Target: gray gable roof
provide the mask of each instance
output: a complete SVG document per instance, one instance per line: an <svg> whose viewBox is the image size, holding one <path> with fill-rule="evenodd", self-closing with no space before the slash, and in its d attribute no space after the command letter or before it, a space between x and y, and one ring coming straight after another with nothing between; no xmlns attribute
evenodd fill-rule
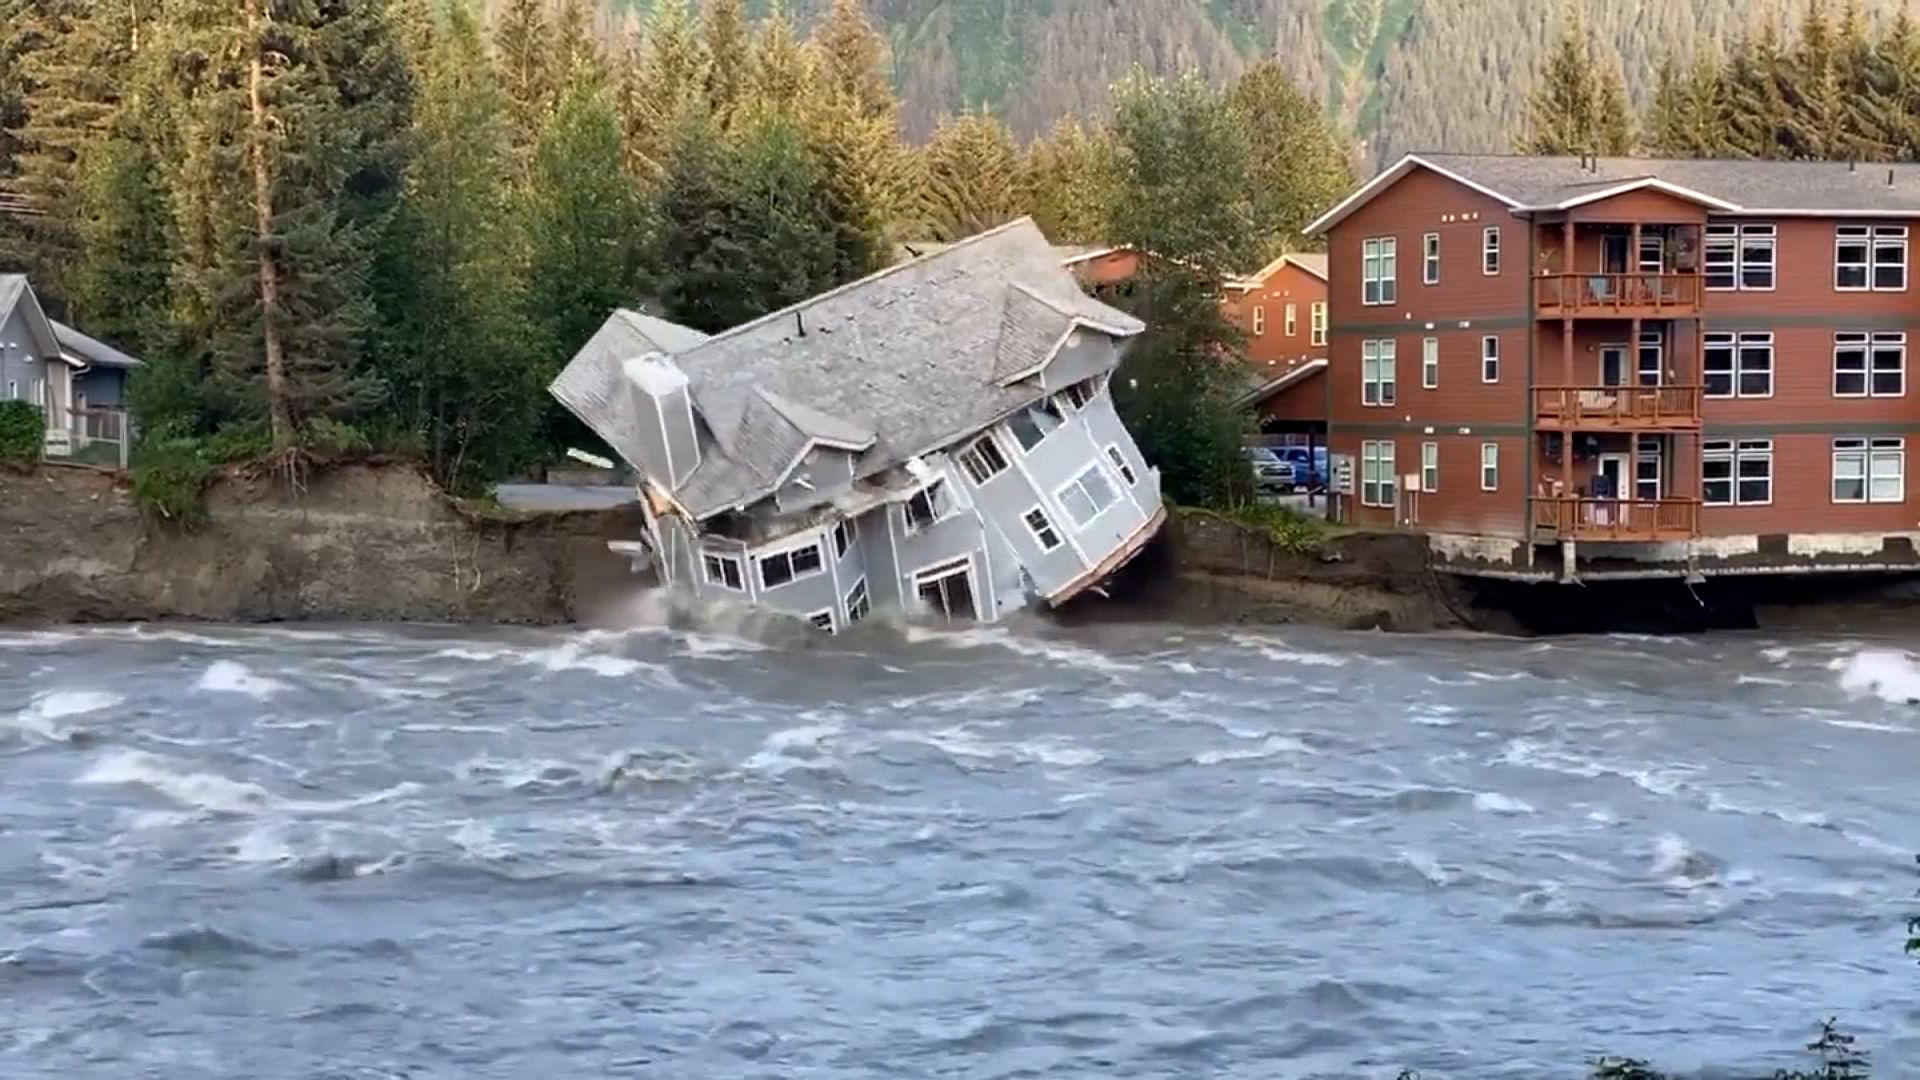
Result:
<svg viewBox="0 0 1920 1080"><path fill-rule="evenodd" d="M24 274L0 274L0 323L10 317L15 307L28 288L28 280Z"/></svg>
<svg viewBox="0 0 1920 1080"><path fill-rule="evenodd" d="M629 390L623 364L628 360L696 345L707 336L691 329L632 310L617 309L579 351L549 387L551 393L584 421L628 461L638 464L645 454L636 438L642 419L636 411L637 399Z"/></svg>
<svg viewBox="0 0 1920 1080"><path fill-rule="evenodd" d="M144 366L142 361L77 330L70 326L57 320L50 320L60 347L66 352L95 367L124 369Z"/></svg>
<svg viewBox="0 0 1920 1080"><path fill-rule="evenodd" d="M856 476L866 478L954 441L1043 396L1032 381L1005 386L1007 380L1037 367L1080 324L1117 339L1143 331L1140 320L1086 296L1032 221L1023 218L741 326L673 354L690 381L702 426L702 463L674 497L697 519L764 499L811 441L871 446L856 462Z"/></svg>
<svg viewBox="0 0 1920 1080"><path fill-rule="evenodd" d="M25 275L19 274L0 274L0 323L4 323L23 302L29 305L30 315L28 322L30 327L40 339L40 349L50 352L57 352L61 345L51 320L47 318Z"/></svg>

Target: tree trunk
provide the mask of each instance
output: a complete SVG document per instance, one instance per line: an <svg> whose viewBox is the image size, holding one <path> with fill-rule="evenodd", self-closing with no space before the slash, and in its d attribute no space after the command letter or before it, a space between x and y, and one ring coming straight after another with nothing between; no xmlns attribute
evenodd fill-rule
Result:
<svg viewBox="0 0 1920 1080"><path fill-rule="evenodd" d="M279 325L279 278L273 234L272 187L267 152L269 118L262 94L265 81L262 0L244 0L249 53L250 151L253 171L259 292L266 373L266 388L272 439L275 450L287 449L294 443L294 425L291 406L291 395Z"/></svg>

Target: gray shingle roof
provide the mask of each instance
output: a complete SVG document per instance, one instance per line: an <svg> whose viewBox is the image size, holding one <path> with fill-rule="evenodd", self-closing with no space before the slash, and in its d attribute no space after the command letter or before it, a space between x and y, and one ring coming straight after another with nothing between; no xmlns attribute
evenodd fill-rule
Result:
<svg viewBox="0 0 1920 1080"><path fill-rule="evenodd" d="M760 500L812 439L850 443L849 435L869 436L873 446L858 458L855 475L866 478L979 429L1042 395L1033 382L1002 386L1016 361L1029 370L1046 358L1033 343L1045 338L1045 350L1065 338L1077 319L1122 337L1145 329L1136 318L1085 296L1033 222L1023 218L677 351L673 358L690 378L696 407L704 424L702 464L675 497L697 519Z"/></svg>
<svg viewBox="0 0 1920 1080"><path fill-rule="evenodd" d="M109 368L133 368L143 366L142 361L77 330L70 326L57 320L50 320L60 347L65 351L96 367Z"/></svg>
<svg viewBox="0 0 1920 1080"><path fill-rule="evenodd" d="M20 298L25 294L28 284L26 276L21 274L0 274L0 322L4 322L12 313Z"/></svg>
<svg viewBox="0 0 1920 1080"><path fill-rule="evenodd" d="M698 344L705 336L697 331L638 312L621 309L613 313L550 385L550 392L584 420L629 462L639 462L644 453L633 434L640 429L636 395L626 391L625 361L654 353L666 353Z"/></svg>
<svg viewBox="0 0 1920 1080"><path fill-rule="evenodd" d="M1894 214L1920 214L1920 166L1858 164L1842 162L1794 162L1601 157L1584 169L1579 157L1535 157L1495 155L1422 154L1416 157L1530 207L1551 206L1633 180L1653 178L1726 202L1745 210L1883 212Z"/></svg>

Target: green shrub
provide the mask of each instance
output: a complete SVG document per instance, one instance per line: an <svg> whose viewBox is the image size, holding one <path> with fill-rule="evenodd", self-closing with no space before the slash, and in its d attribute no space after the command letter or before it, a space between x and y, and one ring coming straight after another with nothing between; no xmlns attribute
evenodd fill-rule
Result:
<svg viewBox="0 0 1920 1080"><path fill-rule="evenodd" d="M309 422L300 434L300 441L303 448L318 454L342 457L358 457L370 454L373 445L366 435L353 425L323 417Z"/></svg>
<svg viewBox="0 0 1920 1080"><path fill-rule="evenodd" d="M189 528L204 520L205 510L201 495L216 465L209 459L203 442L186 436L161 441L145 440L134 458L132 472L133 494L142 509Z"/></svg>
<svg viewBox="0 0 1920 1080"><path fill-rule="evenodd" d="M256 424L230 425L199 441L200 455L209 465L243 463L266 457L272 450L271 433L262 425Z"/></svg>
<svg viewBox="0 0 1920 1080"><path fill-rule="evenodd" d="M1326 527L1323 520L1290 507L1260 502L1248 502L1227 511L1224 516L1244 526L1263 532L1277 548L1298 554L1308 554L1317 550L1326 537Z"/></svg>
<svg viewBox="0 0 1920 1080"><path fill-rule="evenodd" d="M29 465L39 461L42 454L45 435L44 419L39 409L24 401L0 401L0 462Z"/></svg>

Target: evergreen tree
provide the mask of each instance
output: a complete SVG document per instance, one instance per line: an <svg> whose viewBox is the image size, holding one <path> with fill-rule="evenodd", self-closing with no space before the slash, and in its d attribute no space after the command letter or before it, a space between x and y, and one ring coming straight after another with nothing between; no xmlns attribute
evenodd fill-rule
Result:
<svg viewBox="0 0 1920 1080"><path fill-rule="evenodd" d="M507 102L509 125L513 145L524 157L530 154L553 103L556 83L567 74L560 70L552 49L552 40L545 9L545 0L503 0L492 34L494 58Z"/></svg>
<svg viewBox="0 0 1920 1080"><path fill-rule="evenodd" d="M554 12L553 30L552 69L555 82L550 98L557 96L559 85L571 77L575 69L584 66L592 70L597 77L606 78L607 70L595 33L590 0L560 0Z"/></svg>
<svg viewBox="0 0 1920 1080"><path fill-rule="evenodd" d="M1598 134L1603 125L1601 113L1601 85L1594 66L1591 44L1584 23L1581 0L1568 0L1564 8L1562 34L1546 62L1531 97L1528 133L1518 146L1522 153L1545 155L1598 153Z"/></svg>
<svg viewBox="0 0 1920 1080"><path fill-rule="evenodd" d="M150 126L126 115L110 134L93 144L80 163L75 188L77 253L67 276L69 315L90 333L137 355L151 356L178 347L170 331L173 252L169 197Z"/></svg>
<svg viewBox="0 0 1920 1080"><path fill-rule="evenodd" d="M1631 108L1627 99L1623 75L1617 63L1609 67L1599 83L1596 105L1596 126L1592 136L1595 153L1612 156L1623 156L1631 153L1634 147L1634 137Z"/></svg>
<svg viewBox="0 0 1920 1080"><path fill-rule="evenodd" d="M702 38L710 61L707 72L706 95L713 112L725 122L729 121L742 99L753 73L751 42L743 0L702 0Z"/></svg>
<svg viewBox="0 0 1920 1080"><path fill-rule="evenodd" d="M422 58L421 91L412 129L404 199L383 240L379 275L380 347L395 418L416 437L435 478L450 490L471 492L528 464L539 450L537 435L545 409L539 373L546 351L526 316L526 294L520 257L525 242L507 198L514 169L507 129L507 101L493 74L478 26L464 5L454 5L446 30Z"/></svg>
<svg viewBox="0 0 1920 1080"><path fill-rule="evenodd" d="M802 47L781 0L773 0L769 15L756 27L748 67L749 75L746 95L754 107L763 111L793 111L814 86L817 75L812 54Z"/></svg>
<svg viewBox="0 0 1920 1080"><path fill-rule="evenodd" d="M961 239L1020 217L1018 157L1010 134L1000 120L984 110L970 111L941 123L923 152L921 164L921 217L931 237L948 242Z"/></svg>
<svg viewBox="0 0 1920 1080"><path fill-rule="evenodd" d="M809 94L801 115L803 126L832 186L844 271L855 278L883 261L889 225L912 219L914 212L914 162L899 138L897 101L891 87L887 46L866 18L862 0L837 0L809 42L820 85Z"/></svg>
<svg viewBox="0 0 1920 1080"><path fill-rule="evenodd" d="M1031 143L1022 160L1021 199L1043 232L1056 243L1088 244L1101 242L1107 233L1107 211L1113 200L1113 150L1104 130L1084 128L1074 117L1067 117L1058 123L1049 136Z"/></svg>
<svg viewBox="0 0 1920 1080"><path fill-rule="evenodd" d="M1263 263L1284 252L1301 249L1309 243L1302 233L1306 225L1345 196L1354 184L1350 160L1334 134L1319 103L1301 92L1285 68L1269 59L1253 66L1234 84L1229 96L1247 130L1252 160L1256 220L1262 244L1257 262Z"/></svg>
<svg viewBox="0 0 1920 1080"><path fill-rule="evenodd" d="M822 75L829 89L854 101L862 116L892 119L898 108L890 74L891 60L886 42L874 28L866 15L864 0L834 0L827 16L814 35L813 43L821 58Z"/></svg>
<svg viewBox="0 0 1920 1080"><path fill-rule="evenodd" d="M628 165L633 175L650 184L666 171L677 134L691 113L707 111L705 87L710 60L684 0L659 0L646 26L637 62L622 84L621 109Z"/></svg>
<svg viewBox="0 0 1920 1080"><path fill-rule="evenodd" d="M1810 160L1835 160L1852 156L1849 108L1842 82L1840 47L1822 0L1808 0L1798 40L1779 81L1786 103L1786 121L1781 128L1787 142L1781 147L1782 156Z"/></svg>
<svg viewBox="0 0 1920 1080"><path fill-rule="evenodd" d="M1727 140L1734 153L1751 158L1780 158L1787 155L1790 142L1788 127L1793 118L1781 81L1788 71L1788 58L1780 44L1779 32L1772 20L1763 21L1757 33L1738 42L1726 72Z"/></svg>

